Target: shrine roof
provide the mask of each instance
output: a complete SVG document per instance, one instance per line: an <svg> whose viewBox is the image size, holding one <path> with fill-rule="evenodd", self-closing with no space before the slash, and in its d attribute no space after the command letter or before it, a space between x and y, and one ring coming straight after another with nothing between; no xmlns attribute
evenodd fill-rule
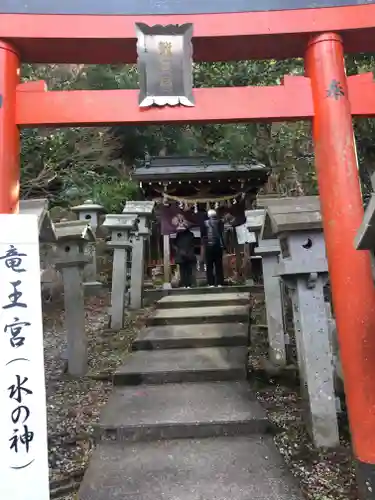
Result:
<svg viewBox="0 0 375 500"><path fill-rule="evenodd" d="M73 241L80 241L95 242L96 239L92 229L89 224L85 221L78 220L70 221L66 220L62 220L61 222L55 224L55 229L56 237L58 242Z"/></svg>
<svg viewBox="0 0 375 500"><path fill-rule="evenodd" d="M153 157L144 166L136 168L133 173L133 179L140 181L160 181L197 180L217 178L221 179L234 177L244 179L259 180L260 184L265 182L269 174L269 170L264 164L242 164L240 165L221 162L216 162L211 159L204 157Z"/></svg>

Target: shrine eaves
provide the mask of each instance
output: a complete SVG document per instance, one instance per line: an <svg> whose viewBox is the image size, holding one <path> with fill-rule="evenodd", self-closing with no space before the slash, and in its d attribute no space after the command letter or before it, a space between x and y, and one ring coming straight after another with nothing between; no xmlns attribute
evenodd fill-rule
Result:
<svg viewBox="0 0 375 500"><path fill-rule="evenodd" d="M250 0L166 0L162 1L158 0L119 0L30 0L26 2L22 0L0 1L0 13L15 14L93 15L142 15L197 14L230 13L272 11L293 10L315 8L343 7L348 6L374 4L375 0Z"/></svg>

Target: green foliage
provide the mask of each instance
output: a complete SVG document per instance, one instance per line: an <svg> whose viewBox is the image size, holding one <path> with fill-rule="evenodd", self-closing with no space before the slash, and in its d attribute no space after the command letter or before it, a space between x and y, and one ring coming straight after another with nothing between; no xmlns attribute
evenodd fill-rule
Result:
<svg viewBox="0 0 375 500"><path fill-rule="evenodd" d="M137 193L136 187L129 179L129 167L134 163L132 155L121 158L117 153L122 146L121 140L116 138L109 128L70 128L66 129L27 129L22 131L21 165L22 179L21 177L22 197L48 196L53 204L68 205L89 198L101 203L110 211L119 211L126 200L134 198ZM84 89L104 89L131 88L137 86L137 74L134 67L119 71L110 66L69 66L47 65L49 66L23 65L22 74L24 80L33 80L42 79L46 81L49 89L57 90Z"/></svg>
<svg viewBox="0 0 375 500"><path fill-rule="evenodd" d="M103 204L111 212L120 210L126 200L137 196L137 191L129 176L134 165L144 160L146 155L176 154L185 155L203 154L235 163L246 162L260 162L272 167L272 174L266 190L283 194L313 194L317 192L317 187L310 124L305 122L285 123L255 123L170 126L164 125L143 127L129 126L120 126L109 128L77 128L46 130L22 130L22 196L49 196L53 204L65 205L91 198ZM90 65L23 65L22 74L24 80L45 79L49 89L123 89L138 88L138 76L135 66ZM279 85L284 75L301 75L304 71L303 60L271 61L243 61L232 63L194 63L194 79L196 87L240 86L253 85ZM354 125L365 195L370 189L369 175L375 156L375 129L373 120L357 120ZM349 75L372 70L375 60L373 56L347 56L347 70Z"/></svg>

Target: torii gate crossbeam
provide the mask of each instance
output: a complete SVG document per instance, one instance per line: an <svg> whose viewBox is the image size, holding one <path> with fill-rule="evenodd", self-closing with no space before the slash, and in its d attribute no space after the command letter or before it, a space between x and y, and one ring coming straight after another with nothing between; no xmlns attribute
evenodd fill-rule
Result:
<svg viewBox="0 0 375 500"><path fill-rule="evenodd" d="M231 122L311 120L314 116L314 109L310 78L302 76L285 76L282 84L277 86L202 88L194 90L196 107L179 107L178 112L172 107L143 109L138 106L138 90L127 90L47 91L44 81L20 84L17 88L16 107L16 122L19 127L64 126L95 126L117 124L139 124L168 123L173 124L196 123L220 123ZM375 116L375 85L372 72L348 77L348 91L352 116L363 117Z"/></svg>

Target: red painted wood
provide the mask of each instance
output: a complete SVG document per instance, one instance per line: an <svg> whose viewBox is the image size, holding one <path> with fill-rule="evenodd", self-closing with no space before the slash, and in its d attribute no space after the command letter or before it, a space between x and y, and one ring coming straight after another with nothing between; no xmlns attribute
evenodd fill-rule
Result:
<svg viewBox="0 0 375 500"><path fill-rule="evenodd" d="M10 45L0 42L0 214L14 213L18 211L19 203L19 178L20 174L19 159L19 132L15 122L16 108L16 87L19 81L19 59L18 55Z"/></svg>
<svg viewBox="0 0 375 500"><path fill-rule="evenodd" d="M348 77L349 89L349 97L352 115L367 117L371 117L375 116L375 84L372 72L359 75Z"/></svg>
<svg viewBox="0 0 375 500"><path fill-rule="evenodd" d="M47 85L45 81L41 80L37 81L30 81L22 83L17 86L17 92L43 92L47 91Z"/></svg>
<svg viewBox="0 0 375 500"><path fill-rule="evenodd" d="M134 22L142 21L149 24L181 24L187 22L194 22L194 57L196 61L240 60L259 58L303 57L306 46L311 35L317 32L338 31L344 36L345 52L375 52L375 4L345 7L284 11L168 16L123 16L77 16L0 14L0 38L13 42L19 48L23 62L118 63L132 63L136 61Z"/></svg>
<svg viewBox="0 0 375 500"><path fill-rule="evenodd" d="M369 253L355 250L353 243L357 231L363 219L363 208L359 180L351 114L344 63L344 53L340 37L335 34L325 34L316 37L307 49L306 66L311 82L315 114L313 122L313 132L320 198L331 285L345 385L345 391L353 443L357 458L364 462L375 464L375 291L372 276ZM340 96L336 99L326 95L333 78L339 82L345 95ZM363 76L356 79L357 88L360 81L365 82L369 77Z"/></svg>
<svg viewBox="0 0 375 500"><path fill-rule="evenodd" d="M195 123L234 122L269 119L276 121L281 119L310 118L312 114L311 92L309 79L302 77L289 77L284 78L284 85L269 87L255 87L203 88L195 90L196 106L191 108L187 107L172 107L141 109L138 104L138 90L29 92L17 91L17 123L21 126L33 126L54 125L58 126L97 125L109 125L117 123L133 124L166 123Z"/></svg>
<svg viewBox="0 0 375 500"><path fill-rule="evenodd" d="M135 123L139 124L162 123L192 123L237 122L270 120L275 121L303 119L310 119L314 116L309 78L288 76L284 80L285 84L280 86L195 89L196 108L176 108L168 107L162 108L140 109L138 105L138 90L86 91L45 91L45 82L32 82L20 85L17 89L17 124L23 127L48 125L52 126L109 125L119 123ZM375 84L371 73L348 77L349 94L352 116L375 117Z"/></svg>

